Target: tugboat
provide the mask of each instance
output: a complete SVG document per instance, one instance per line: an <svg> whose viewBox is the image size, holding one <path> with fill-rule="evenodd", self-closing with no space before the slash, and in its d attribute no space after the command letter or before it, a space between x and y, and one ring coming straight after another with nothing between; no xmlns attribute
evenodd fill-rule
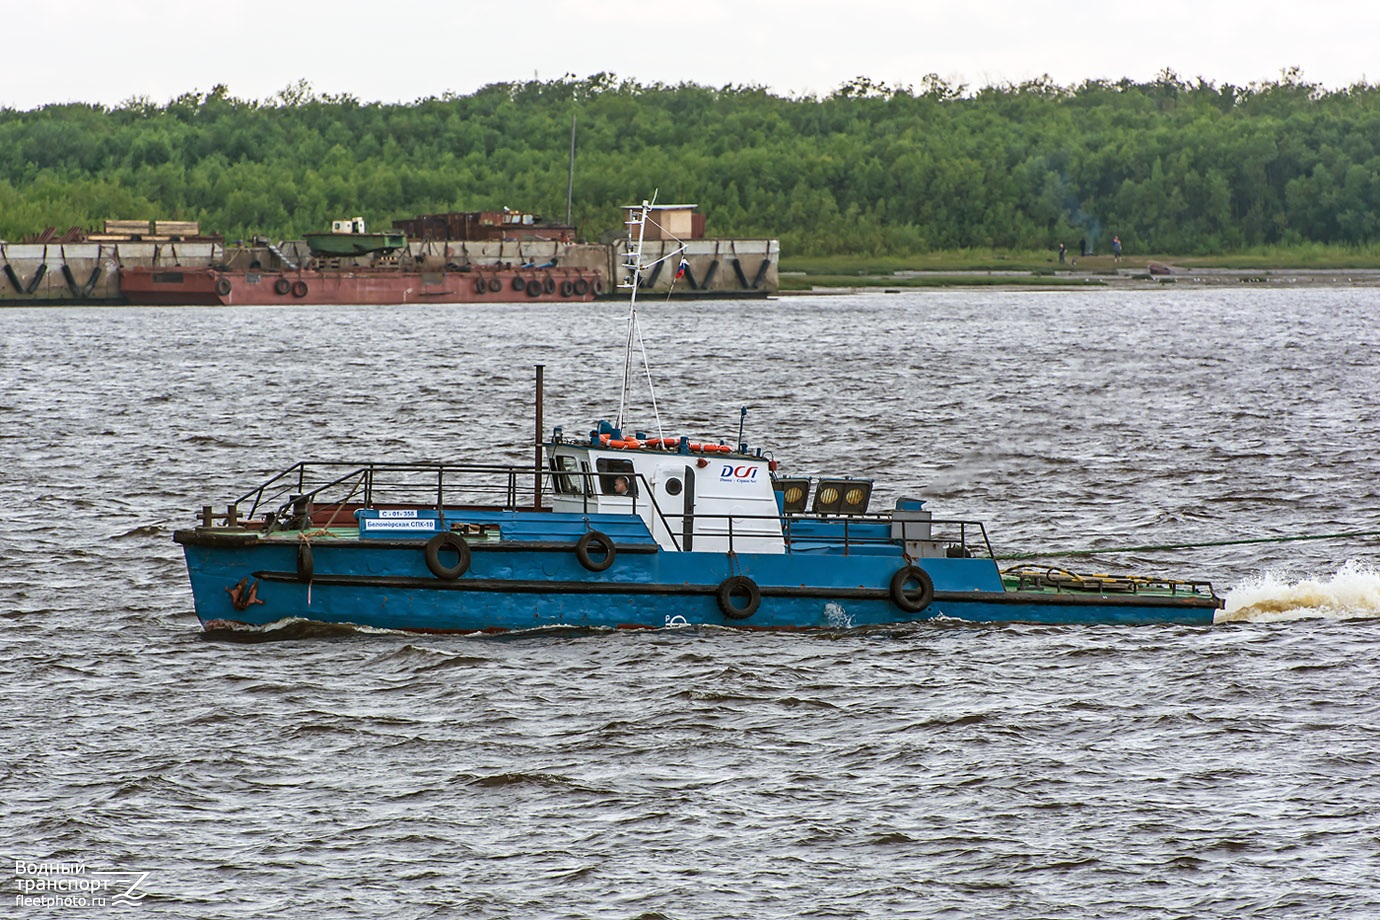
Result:
<svg viewBox="0 0 1380 920"><path fill-rule="evenodd" d="M1208 582L1150 576L1081 576L1056 569L999 569L984 526L976 521L934 517L919 498L903 498L881 511L870 510L874 482L866 478L788 476L772 453L744 441L742 414L737 439L701 439L626 429L621 418L601 421L577 437L543 427L542 368L537 367L535 462L518 466L475 463L298 463L238 497L221 513L206 505L197 526L176 531L173 539L184 547L197 616L209 631L300 621L421 632L484 632L543 628L657 628L706 625L772 630L836 630L934 620L1063 624L1211 624L1223 602ZM624 394L637 327L636 290L642 272L640 235L629 244L630 316Z"/></svg>

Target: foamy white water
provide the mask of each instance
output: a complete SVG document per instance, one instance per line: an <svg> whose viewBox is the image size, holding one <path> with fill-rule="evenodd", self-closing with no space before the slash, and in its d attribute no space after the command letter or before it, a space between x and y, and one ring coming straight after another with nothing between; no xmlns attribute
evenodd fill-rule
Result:
<svg viewBox="0 0 1380 920"><path fill-rule="evenodd" d="M1380 618L1380 571L1366 563L1350 561L1333 574L1325 577L1292 577L1275 572L1268 572L1237 585L1227 593L1225 608L1218 613L1217 622L1269 622L1314 618L1339 619Z"/></svg>

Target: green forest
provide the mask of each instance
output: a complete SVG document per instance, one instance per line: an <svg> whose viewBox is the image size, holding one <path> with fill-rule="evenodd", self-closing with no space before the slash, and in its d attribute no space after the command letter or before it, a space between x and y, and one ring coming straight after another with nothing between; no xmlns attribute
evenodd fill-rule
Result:
<svg viewBox="0 0 1380 920"><path fill-rule="evenodd" d="M1366 84L1328 91L1286 70L1278 81L1242 87L1184 80L1167 70L1149 83L1090 81L1069 88L1044 80L972 90L929 75L917 86L887 86L859 77L824 97L784 97L754 86L647 85L609 75L490 85L475 92L391 105L317 93L303 80L262 101L236 99L222 85L157 104L144 97L113 108L69 102L23 111L0 109L0 239L14 241L50 226L99 229L104 218L193 220L228 239L299 237L342 217L362 215L376 228L420 213L512 209L565 219L572 118L577 123L573 220L589 240L623 229L619 206L656 194L662 203L698 203L710 236L775 237L788 255L874 257L957 250L1048 250L1063 241L1105 252L1114 233L1133 251L1201 254L1311 244L1361 248L1380 241L1380 89Z"/></svg>

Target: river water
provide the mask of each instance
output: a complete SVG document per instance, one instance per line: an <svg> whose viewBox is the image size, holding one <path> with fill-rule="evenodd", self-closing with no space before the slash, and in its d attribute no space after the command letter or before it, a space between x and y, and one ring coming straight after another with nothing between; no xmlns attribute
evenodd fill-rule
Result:
<svg viewBox="0 0 1380 920"><path fill-rule="evenodd" d="M201 635L172 530L298 459L530 458L532 365L546 365L546 422L576 432L617 411L626 304L373 308L12 309L0 312L0 582L8 586L0 614L0 916L520 918L1380 917L1377 869L1380 738L1380 372L1374 289L1197 289L1136 292L949 292L643 304L640 313L664 433L736 438L740 406L749 405L746 439L771 447L788 472L875 476L880 501L917 494L940 516L984 518L998 553L1116 550L1048 563L1212 579L1230 603L1214 627L1071 628L941 625L805 636L715 630L437 637L349 631L287 631L231 642ZM631 416L655 429L646 386L634 390Z"/></svg>

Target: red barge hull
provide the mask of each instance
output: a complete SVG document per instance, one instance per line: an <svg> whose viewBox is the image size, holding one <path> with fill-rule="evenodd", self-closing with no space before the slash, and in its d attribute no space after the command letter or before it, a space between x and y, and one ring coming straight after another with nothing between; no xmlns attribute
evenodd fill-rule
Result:
<svg viewBox="0 0 1380 920"><path fill-rule="evenodd" d="M572 268L512 269L475 269L468 271L421 272L392 269L347 269L284 271L230 271L207 268L130 267L120 269L120 293L130 303L140 305L245 305L334 304L388 305L422 303L588 302L604 291L600 271Z"/></svg>

